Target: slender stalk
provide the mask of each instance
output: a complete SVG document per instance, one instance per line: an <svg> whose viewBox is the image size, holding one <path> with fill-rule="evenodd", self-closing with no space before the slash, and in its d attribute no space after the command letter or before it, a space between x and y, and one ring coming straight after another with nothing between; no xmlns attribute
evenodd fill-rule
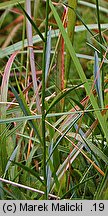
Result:
<svg viewBox="0 0 108 216"><path fill-rule="evenodd" d="M99 32L99 36L100 44L104 43L103 42L102 34L101 33L101 29L100 20L99 7L98 0L96 0L97 15L98 26ZM103 103L104 101L104 75L103 66L102 64L101 70L102 76L101 74L102 82L102 89ZM100 53L101 63L103 61L102 48L100 45ZM102 147L104 144L104 135L102 141Z"/></svg>
<svg viewBox="0 0 108 216"><path fill-rule="evenodd" d="M44 195L44 191L39 190L25 185L21 184L11 181L8 180L0 177L0 181L5 183L8 184L12 185L12 186L21 188L35 192L39 194ZM60 199L60 197L58 197L52 194L48 194L48 196L54 199Z"/></svg>
<svg viewBox="0 0 108 216"><path fill-rule="evenodd" d="M98 0L96 0L97 16L98 25L99 35L100 44L104 43L103 42L101 30L100 20L99 7ZM104 100L104 77L103 66L101 70L102 70L102 88L103 102ZM100 47L101 63L103 59L102 51L102 47Z"/></svg>
<svg viewBox="0 0 108 216"><path fill-rule="evenodd" d="M22 50L23 52L24 50L24 42L25 36L25 32L26 24L25 26L26 21L24 16L23 24L22 37ZM22 68L24 60L24 53L22 52L21 55L21 62L20 75L19 79L21 80L22 76Z"/></svg>
<svg viewBox="0 0 108 216"><path fill-rule="evenodd" d="M49 4L49 0L47 0L46 3L46 18L45 33L45 40L44 47L43 58L42 73L42 132L43 148L43 167L45 186L46 184L45 193L45 199L48 199L47 188L47 183L46 168L46 147L45 132L45 77L46 61L46 56L47 40L48 24L48 14Z"/></svg>

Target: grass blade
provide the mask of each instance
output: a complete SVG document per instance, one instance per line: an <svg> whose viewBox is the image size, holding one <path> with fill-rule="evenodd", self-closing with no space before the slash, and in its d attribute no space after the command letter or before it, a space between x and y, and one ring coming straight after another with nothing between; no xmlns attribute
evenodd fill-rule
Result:
<svg viewBox="0 0 108 216"><path fill-rule="evenodd" d="M52 172L50 167L47 163L46 169L47 169L46 173L47 171L47 192L48 194L50 190L51 182ZM49 150L48 152L49 156L52 152L53 146L53 142L51 142L50 146L48 150ZM53 154L52 157L50 158L52 165L53 163Z"/></svg>
<svg viewBox="0 0 108 216"><path fill-rule="evenodd" d="M6 118L6 106L5 102L7 102L7 98L8 90L9 80L10 72L13 62L15 58L18 53L18 51L16 51L16 52L12 54L7 63L4 71L1 87L1 102L3 102L5 103L1 105L0 110L0 118L1 120ZM5 130L6 126L6 124L1 124L0 127L0 162L2 171L4 172L7 161L7 157L6 140L6 132L3 137L2 134Z"/></svg>
<svg viewBox="0 0 108 216"><path fill-rule="evenodd" d="M25 0L12 0L8 1L2 2L0 4L0 10L2 10L8 7L11 7L19 4L20 2L20 4L25 2Z"/></svg>
<svg viewBox="0 0 108 216"><path fill-rule="evenodd" d="M31 114L29 109L27 105L24 97L20 89L19 88L20 92L20 97L18 94L16 90L11 86L12 91L14 94L23 112L27 117L29 115L30 117ZM37 126L34 120L29 120L31 121L28 121L30 125L34 130L40 142L41 144L42 142L40 135L38 131Z"/></svg>
<svg viewBox="0 0 108 216"><path fill-rule="evenodd" d="M104 161L106 164L107 166L108 164L108 157L102 152L104 151L102 151L95 145L91 142L89 141L91 140L85 139L83 138L85 137L82 137L84 141L86 144L87 145L88 145L90 149L91 149L94 154L98 155L99 159Z"/></svg>
<svg viewBox="0 0 108 216"><path fill-rule="evenodd" d="M0 59L5 57L13 53L14 52L22 49L22 41L21 41L14 43L15 44L9 46L2 50L1 48L0 50ZM80 25L79 26L75 26L75 32L80 32L88 30L84 27L86 26ZM59 34L59 30L58 29L56 30L51 30L51 38L55 38L58 37ZM42 41L42 39L38 36L40 35L36 35L32 37L33 41L33 45L35 43L38 43ZM92 30L97 29L98 29L98 25L96 24L88 24L87 27ZM105 29L108 28L108 24L101 24L101 29ZM28 43L26 38L24 41L24 47L28 47ZM101 49L106 50L106 48L104 46L99 43L98 44L103 48ZM42 33L43 37L44 37L44 35L46 34Z"/></svg>
<svg viewBox="0 0 108 216"><path fill-rule="evenodd" d="M44 185L44 181L40 178L39 173L28 167L20 163L13 161L11 161L12 163L18 166L29 173L30 174L37 178L42 184L43 185Z"/></svg>
<svg viewBox="0 0 108 216"><path fill-rule="evenodd" d="M45 117L45 78L46 62L46 56L47 44L48 28L48 16L49 4L49 0L47 0L46 3L46 16L45 31L45 39L44 48L43 55L42 70L42 134L43 150L43 165L44 169L43 171L44 173L43 174L46 188L45 186L45 199L49 198L48 197L47 188L47 182L46 167L46 139L45 134L46 130L45 119L46 115Z"/></svg>
<svg viewBox="0 0 108 216"><path fill-rule="evenodd" d="M98 0L96 0L96 4L97 14L98 28L99 32L99 38L100 44L103 44L103 40L104 42L102 35L100 21L100 17L99 4ZM104 99L104 77L103 66L102 68L102 95ZM102 47L100 47L101 60L102 62L103 56Z"/></svg>
<svg viewBox="0 0 108 216"><path fill-rule="evenodd" d="M42 34L36 25L33 21L25 10L21 5L19 2L19 5L22 10L29 21L34 28L38 35L39 35L43 42L45 42L45 40Z"/></svg>
<svg viewBox="0 0 108 216"><path fill-rule="evenodd" d="M33 44L32 37L33 37L32 32L32 25L27 19L27 36L29 48L30 56L30 63L32 75L33 85L34 90L34 94L36 94L36 104L38 112L39 113L41 113L40 100L39 96L38 87L36 73L35 61L33 48ZM29 17L31 17L31 1L27 0L26 1L26 10ZM28 20L28 17L27 18Z"/></svg>
<svg viewBox="0 0 108 216"><path fill-rule="evenodd" d="M97 200L108 200L108 167L107 165L105 175L104 176L101 182L101 183L98 188L95 195L94 194L94 199Z"/></svg>
<svg viewBox="0 0 108 216"><path fill-rule="evenodd" d="M73 90L77 88L83 84L80 84L76 86L67 90L68 89L65 89L56 96L48 108L46 112L46 116L48 113L54 105L56 105L59 101L65 97Z"/></svg>
<svg viewBox="0 0 108 216"><path fill-rule="evenodd" d="M4 175L4 179L5 177L7 172L11 164L11 160L12 162L14 160L18 150L19 146L20 145L16 146L16 147L13 152L11 156L10 155L10 159L9 159L5 169Z"/></svg>
<svg viewBox="0 0 108 216"><path fill-rule="evenodd" d="M73 10L74 12L81 21L90 34L94 37L94 35L85 23L82 19L80 15L79 14L75 8L74 10L74 7L69 6L71 5L63 4Z"/></svg>
<svg viewBox="0 0 108 216"><path fill-rule="evenodd" d="M94 109L95 110L99 109L98 105L95 99L93 94L91 92L91 87L90 87L84 72L80 63L77 57L76 56L75 50L74 49L64 28L60 19L56 10L51 1L52 0L49 0L50 7L54 15L56 21L58 25L64 39L66 45L70 53L72 59L74 63L74 65L78 73L81 80L84 84L84 85L87 95L89 95L91 103ZM94 111L97 117L102 128L105 135L105 137L107 140L108 142L108 135L107 128L105 122L105 118L103 117L102 116L100 112Z"/></svg>
<svg viewBox="0 0 108 216"><path fill-rule="evenodd" d="M45 74L45 84L47 84L48 76L50 62L51 52L51 29L50 29L47 34L48 34L47 37L47 41L46 54L46 61Z"/></svg>
<svg viewBox="0 0 108 216"><path fill-rule="evenodd" d="M104 107L102 93L101 83L101 79L99 65L99 61L97 52L95 50L95 55L94 70L94 75L96 88L97 94L98 95L99 103L102 109Z"/></svg>

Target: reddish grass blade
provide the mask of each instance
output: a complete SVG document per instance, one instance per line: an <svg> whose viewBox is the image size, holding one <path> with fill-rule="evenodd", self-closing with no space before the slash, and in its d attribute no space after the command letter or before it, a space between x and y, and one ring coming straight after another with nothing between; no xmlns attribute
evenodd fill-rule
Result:
<svg viewBox="0 0 108 216"><path fill-rule="evenodd" d="M40 100L38 92L37 83L36 70L34 56L33 45L32 36L33 38L32 31L32 26L28 19L27 20L27 36L29 48L30 56L30 63L32 75L33 84L34 92L36 95L37 93L36 98L36 104L38 112L39 113L41 113ZM26 2L26 10L30 18L31 18L31 2L28 0Z"/></svg>
<svg viewBox="0 0 108 216"><path fill-rule="evenodd" d="M5 68L3 77L1 87L1 101L3 102L7 102L7 98L8 86L10 73L11 67L16 56L19 52L20 51L17 51L13 53L9 59L7 63ZM4 111L3 112L4 114Z"/></svg>
<svg viewBox="0 0 108 216"><path fill-rule="evenodd" d="M1 104L0 111L0 117L1 119L6 118L6 106L5 101L6 103L7 101L7 96L8 90L9 78L12 65L15 58L18 53L18 51L16 51L16 52L12 54L7 63L4 71L1 87L1 102L5 102L3 104ZM6 140L6 134L5 130L6 126L5 124L1 124L0 127L0 166L1 164L0 174L3 174L4 173L7 161L7 157Z"/></svg>

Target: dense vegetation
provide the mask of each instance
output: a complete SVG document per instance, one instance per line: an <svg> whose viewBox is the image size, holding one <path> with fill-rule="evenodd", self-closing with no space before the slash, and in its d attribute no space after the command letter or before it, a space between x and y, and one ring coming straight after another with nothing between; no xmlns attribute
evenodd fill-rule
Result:
<svg viewBox="0 0 108 216"><path fill-rule="evenodd" d="M2 0L0 3L0 88L0 199L87 199L108 199L108 111L108 66L107 54L108 34L108 4L107 0L89 0L85 1L75 0L58 0L54 1L48 0L9 0L11 1Z"/></svg>

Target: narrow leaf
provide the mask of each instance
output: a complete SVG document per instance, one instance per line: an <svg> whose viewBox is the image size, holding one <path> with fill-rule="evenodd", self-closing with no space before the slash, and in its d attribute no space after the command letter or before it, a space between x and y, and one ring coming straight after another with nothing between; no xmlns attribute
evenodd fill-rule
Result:
<svg viewBox="0 0 108 216"><path fill-rule="evenodd" d="M80 84L78 85L67 90L67 89L64 90L57 95L52 102L46 112L46 116L47 115L50 109L55 105L63 98L67 96L71 91L77 88L83 84Z"/></svg>
<svg viewBox="0 0 108 216"><path fill-rule="evenodd" d="M17 162L11 161L14 165L15 164L21 168L29 173L34 176L44 185L44 184L43 180L42 180L37 172L26 166L22 164Z"/></svg>
<svg viewBox="0 0 108 216"><path fill-rule="evenodd" d="M27 105L24 97L22 92L20 90L20 97L14 87L11 86L12 91L14 94L23 112L26 116L30 116L31 114L29 109ZM30 120L28 121L31 127L33 127L34 130L37 136L41 143L42 143L41 138L38 131L37 126L34 120Z"/></svg>
<svg viewBox="0 0 108 216"><path fill-rule="evenodd" d="M0 120L2 120L6 118L6 106L5 101L6 103L7 101L8 88L9 82L9 78L12 65L15 58L18 53L18 51L17 51L13 53L10 57L5 67L5 68L2 81L1 88L1 95L0 99L2 103L3 101L4 103L0 105ZM5 167L7 162L7 156L6 139L6 133L5 128L6 130L6 126L5 124L1 124L0 127L0 162L3 173L5 171ZM1 135L4 133L4 136Z"/></svg>
<svg viewBox="0 0 108 216"><path fill-rule="evenodd" d="M100 184L99 185L95 194L94 197L95 200L108 200L108 165L106 168L105 174Z"/></svg>
<svg viewBox="0 0 108 216"><path fill-rule="evenodd" d="M47 192L48 194L50 190L51 182L52 172L50 167L48 163L46 167L47 177ZM53 145L53 141L52 141L48 149L50 151L48 152L50 156L51 153L52 154ZM53 164L53 154L50 159L52 164Z"/></svg>
<svg viewBox="0 0 108 216"><path fill-rule="evenodd" d="M19 147L19 145L17 146L16 147L13 152L11 156L10 155L10 159L9 159L5 169L4 176L5 179L5 176L11 164L11 160L12 162L15 158Z"/></svg>
<svg viewBox="0 0 108 216"><path fill-rule="evenodd" d="M101 106L102 109L104 107L103 102L102 92L101 83L101 78L100 74L99 61L97 51L95 51L95 57L94 68L94 72L95 84L98 97L99 101L99 103Z"/></svg>
<svg viewBox="0 0 108 216"><path fill-rule="evenodd" d="M48 76L49 67L50 63L51 49L51 28L48 32L47 37L47 41L46 54L46 61L45 74L45 84L47 84Z"/></svg>
<svg viewBox="0 0 108 216"><path fill-rule="evenodd" d="M91 88L87 79L84 72L82 67L77 57L74 49L64 28L61 21L59 16L54 6L53 5L51 0L49 0L50 7L52 11L56 21L58 25L64 39L66 45L70 53L72 59L74 63L74 65L78 73L81 80L84 84L85 89L87 93L87 95L90 95L90 100L93 107L95 111L94 112L96 115L102 128L104 133L107 140L108 142L108 135L107 130L108 132L105 122L105 117L104 119L100 112L101 111L97 111L95 110L99 109L98 105L95 99L93 94L91 92Z"/></svg>
<svg viewBox="0 0 108 216"><path fill-rule="evenodd" d="M42 34L39 30L35 23L33 21L25 10L21 5L19 2L19 5L23 11L25 15L30 22L34 28L35 30L43 41L45 42L45 40Z"/></svg>
<svg viewBox="0 0 108 216"><path fill-rule="evenodd" d="M19 2L20 4L25 2L25 0L11 0L9 1L1 2L0 5L0 10L2 10L6 8L14 6L18 4Z"/></svg>
<svg viewBox="0 0 108 216"><path fill-rule="evenodd" d="M64 3L64 5L73 10L74 12L83 24L90 34L94 37L94 35L90 30L83 20L82 19L78 12L76 11L78 10L76 10L72 7L71 6Z"/></svg>
<svg viewBox="0 0 108 216"><path fill-rule="evenodd" d="M108 164L108 157L95 145L89 140L84 138L84 136L82 137L86 144L87 145L88 145L90 149L91 149L94 154L98 155L98 157L106 163L107 166Z"/></svg>

